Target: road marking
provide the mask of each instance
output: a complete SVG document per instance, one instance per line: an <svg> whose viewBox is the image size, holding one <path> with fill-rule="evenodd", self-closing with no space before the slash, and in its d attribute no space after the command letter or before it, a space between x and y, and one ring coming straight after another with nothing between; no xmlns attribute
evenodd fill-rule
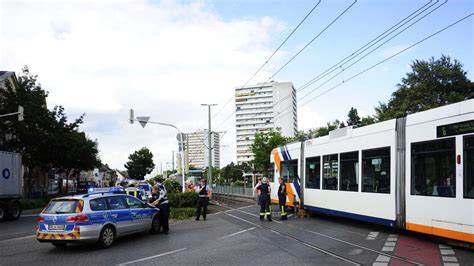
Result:
<svg viewBox="0 0 474 266"><path fill-rule="evenodd" d="M186 250L188 248L183 248L175 250L160 254L136 260L123 263L117 265L119 266L131 264L135 263L152 259L168 255L182 251Z"/></svg>
<svg viewBox="0 0 474 266"><path fill-rule="evenodd" d="M442 256L443 266L459 266L459 264L454 251L451 246L441 245L440 243L439 248L439 250Z"/></svg>
<svg viewBox="0 0 474 266"><path fill-rule="evenodd" d="M256 227L251 227L251 228L239 231L225 236L218 238L220 239L224 239L230 237L246 232L256 229Z"/></svg>
<svg viewBox="0 0 474 266"><path fill-rule="evenodd" d="M38 214L24 214L26 215L21 215L21 217L35 217L40 215Z"/></svg>
<svg viewBox="0 0 474 266"><path fill-rule="evenodd" d="M379 233L380 232L370 232L367 237L366 240L375 240Z"/></svg>
<svg viewBox="0 0 474 266"><path fill-rule="evenodd" d="M2 240L0 240L0 243L12 241L19 240L27 239L32 238L33 238L37 235L31 235L27 236L15 238Z"/></svg>

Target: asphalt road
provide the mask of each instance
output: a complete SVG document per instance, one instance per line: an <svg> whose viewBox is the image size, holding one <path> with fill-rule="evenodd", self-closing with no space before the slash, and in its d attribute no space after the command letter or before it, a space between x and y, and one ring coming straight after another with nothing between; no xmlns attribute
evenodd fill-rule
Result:
<svg viewBox="0 0 474 266"><path fill-rule="evenodd" d="M86 265L185 265L201 265L205 264L220 265L242 265L246 264L261 265L275 264L280 265L409 265L417 264L434 265L474 265L474 251L439 244L426 237L394 231L388 228L331 217L319 216L308 218L299 218L291 217L286 221L260 222L257 215L257 206L241 203L234 203L229 205L213 206L213 214L209 215L207 221L199 221L189 220L172 222L169 235L152 235L144 233L119 239L114 246L108 249L99 249L93 245L69 245L64 248L55 248L50 244L37 242L33 237L36 215L23 216L17 221L0 223L0 265L63 265L67 264Z"/></svg>

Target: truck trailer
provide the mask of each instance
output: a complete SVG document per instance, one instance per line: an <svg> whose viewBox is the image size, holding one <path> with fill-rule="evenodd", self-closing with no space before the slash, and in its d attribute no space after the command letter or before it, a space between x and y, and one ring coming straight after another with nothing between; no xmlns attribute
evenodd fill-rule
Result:
<svg viewBox="0 0 474 266"><path fill-rule="evenodd" d="M16 220L20 217L22 210L21 204L22 194L22 159L19 153L0 151L0 221L9 220Z"/></svg>

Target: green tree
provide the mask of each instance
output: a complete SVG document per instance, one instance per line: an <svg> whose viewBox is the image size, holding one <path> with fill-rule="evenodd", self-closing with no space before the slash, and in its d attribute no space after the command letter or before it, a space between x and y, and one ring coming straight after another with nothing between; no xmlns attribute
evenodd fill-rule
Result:
<svg viewBox="0 0 474 266"><path fill-rule="evenodd" d="M81 170L88 170L100 166L97 143L87 137L85 133L80 131L79 127L83 122L84 114L70 123L62 106L56 106L51 110L47 109L46 100L48 94L37 81L37 76L31 74L27 66L24 66L16 84L6 83L6 90L0 90L0 113L7 113L16 112L19 104L25 108L24 121L18 121L14 119L2 120L0 131L0 150L17 151L22 154L23 163L27 166L26 173L27 180L37 178L29 175L29 169L38 168L44 171L53 168L58 168L67 173L75 172L77 173Z"/></svg>
<svg viewBox="0 0 474 266"><path fill-rule="evenodd" d="M253 158L252 163L257 171L261 172L262 174L267 175L270 167L270 154L273 149L286 143L288 139L284 137L279 130L273 130L273 129L266 132L257 132L253 143L251 146L251 150L254 155L254 160Z"/></svg>
<svg viewBox="0 0 474 266"><path fill-rule="evenodd" d="M348 114L347 126L360 126L361 124L361 118L359 117L357 109L353 107L352 106Z"/></svg>
<svg viewBox="0 0 474 266"><path fill-rule="evenodd" d="M128 159L129 161L124 165L127 170L130 177L131 178L139 180L143 180L146 175L151 173L155 166L153 162L153 155L149 149L144 147L139 150L134 152L134 153L129 155Z"/></svg>
<svg viewBox="0 0 474 266"><path fill-rule="evenodd" d="M401 83L397 84L398 89L392 93L390 100L386 103L380 103L376 110L376 114L379 121L402 117L410 113L414 113L457 102L464 100L467 96L471 96L474 92L474 83L467 78L467 72L463 70L461 63L455 59L453 60L448 56L442 55L439 59L435 60L432 56L428 61L420 60L415 60L411 65L412 71L408 73L406 77L402 79Z"/></svg>

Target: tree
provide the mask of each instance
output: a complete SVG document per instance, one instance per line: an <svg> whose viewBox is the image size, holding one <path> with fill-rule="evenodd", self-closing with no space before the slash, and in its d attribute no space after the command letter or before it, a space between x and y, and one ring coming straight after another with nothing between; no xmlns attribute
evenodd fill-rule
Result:
<svg viewBox="0 0 474 266"><path fill-rule="evenodd" d="M54 168L67 173L67 179L71 172L77 173L81 170L89 170L95 167L99 167L101 163L98 154L97 143L88 138L84 132L79 131L79 127L83 122L84 114L70 123L62 106L56 106L51 110L47 109L46 100L48 94L37 81L37 76L31 74L27 66L24 66L16 84L6 83L6 90L0 90L0 113L7 113L16 112L19 104L25 108L24 121L13 119L2 120L0 131L0 149L22 153L23 163L27 166L25 176L27 182L34 183L35 176L29 177L29 172L34 168L44 171ZM27 192L30 184L26 184Z"/></svg>
<svg viewBox="0 0 474 266"><path fill-rule="evenodd" d="M221 169L221 178L220 182L226 182L224 181L230 182L234 182L238 180L243 180L242 175L243 177L243 173L252 173L252 169L251 168L247 163L243 163L238 165L236 165L232 162L226 166Z"/></svg>
<svg viewBox="0 0 474 266"><path fill-rule="evenodd" d="M420 60L415 60L411 65L412 71L397 85L398 89L392 93L390 100L386 103L381 102L376 109L376 114L379 121L402 117L408 114L422 111L452 103L458 102L463 100L474 92L474 83L467 78L467 72L462 69L462 64L455 59L453 60L448 56L442 55L440 59L435 60L432 56L428 61Z"/></svg>
<svg viewBox="0 0 474 266"><path fill-rule="evenodd" d="M266 132L257 132L253 143L251 146L251 150L254 154L254 158L252 162L256 170L260 172L265 175L267 174L270 167L270 154L273 149L286 143L288 139L281 135L281 131L272 129Z"/></svg>
<svg viewBox="0 0 474 266"><path fill-rule="evenodd" d="M149 149L144 147L139 150L134 152L134 153L129 155L128 160L129 160L124 166L128 171L130 178L139 180L143 180L146 175L151 173L155 166L153 162L153 155Z"/></svg>
<svg viewBox="0 0 474 266"><path fill-rule="evenodd" d="M361 124L361 120L358 114L357 108L351 107L350 112L349 110L347 124L349 126L360 126Z"/></svg>

